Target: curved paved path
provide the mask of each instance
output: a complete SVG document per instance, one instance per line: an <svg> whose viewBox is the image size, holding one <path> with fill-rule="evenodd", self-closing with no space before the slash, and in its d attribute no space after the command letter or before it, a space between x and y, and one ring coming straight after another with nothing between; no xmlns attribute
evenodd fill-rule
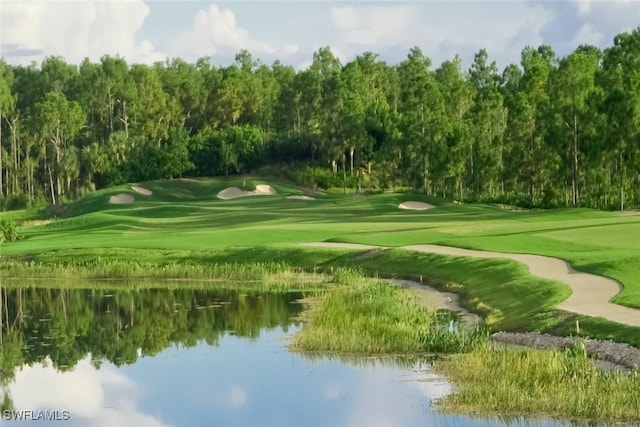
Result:
<svg viewBox="0 0 640 427"><path fill-rule="evenodd" d="M536 255L505 253L464 249L452 247L435 245L412 245L398 248L428 253L479 258L504 258L523 263L528 267L531 274L542 278L564 282L571 288L572 292L571 296L556 308L563 310L594 317L601 317L616 322L632 326L640 326L640 310L611 303L611 299L623 289L621 283L613 279L588 273L578 272L572 268L570 264L560 259L544 256ZM339 248L365 250L380 249L387 249L382 246L325 242L306 243L305 246Z"/></svg>

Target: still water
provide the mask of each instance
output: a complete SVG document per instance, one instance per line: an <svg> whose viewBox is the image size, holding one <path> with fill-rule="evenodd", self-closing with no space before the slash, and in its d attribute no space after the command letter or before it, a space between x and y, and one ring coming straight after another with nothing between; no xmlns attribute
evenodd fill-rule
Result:
<svg viewBox="0 0 640 427"><path fill-rule="evenodd" d="M408 359L343 358L299 355L286 351L287 339L302 326L293 319L303 308L296 301L305 295L300 293L262 294L223 290L207 291L175 288L129 291L74 290L22 288L4 290L0 301L2 325L0 372L2 383L2 425L19 426L151 427L248 426L368 427L485 426L507 425L530 426L551 426L572 424L518 419L484 419L436 413L435 400L451 391L451 386L431 372L428 360Z"/></svg>

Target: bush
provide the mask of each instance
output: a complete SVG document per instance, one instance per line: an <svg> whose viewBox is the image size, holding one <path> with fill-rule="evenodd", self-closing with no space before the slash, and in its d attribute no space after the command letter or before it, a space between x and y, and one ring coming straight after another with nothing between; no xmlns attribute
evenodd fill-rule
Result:
<svg viewBox="0 0 640 427"><path fill-rule="evenodd" d="M12 242L18 240L20 237L15 224L11 221L3 219L0 223L0 243L7 242Z"/></svg>
<svg viewBox="0 0 640 427"><path fill-rule="evenodd" d="M7 211L24 209L28 207L29 201L28 196L24 194L14 194L16 195L11 195L4 197L0 197L0 206L1 210L5 210Z"/></svg>
<svg viewBox="0 0 640 427"><path fill-rule="evenodd" d="M297 172L295 179L296 184L307 187L324 189L342 187L343 185L343 180L342 173L334 174L330 168L326 168L307 166Z"/></svg>

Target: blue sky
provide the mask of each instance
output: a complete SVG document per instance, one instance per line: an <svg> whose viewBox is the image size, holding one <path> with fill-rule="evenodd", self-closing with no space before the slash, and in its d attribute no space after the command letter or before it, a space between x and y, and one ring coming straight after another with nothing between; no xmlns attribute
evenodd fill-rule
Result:
<svg viewBox="0 0 640 427"><path fill-rule="evenodd" d="M391 63L402 61L412 46L419 46L436 66L458 53L462 56L465 68L470 65L475 52L484 46L501 69L512 62L519 62L521 49L527 45L550 44L559 55L565 55L583 43L605 47L611 45L614 35L640 26L640 0L575 0L553 1L528 0L380 1L344 1L304 0L290 1L240 0L223 2L139 0L0 0L0 54L8 63L23 64L41 60L48 55L58 55L75 64L87 57L95 62L104 54L120 54L130 62L150 63L178 56L189 61L208 55L216 65L229 65L239 49L247 49L264 63L271 64L276 58L299 69L307 67L315 50L328 45L344 63L367 50L379 53L381 58Z"/></svg>

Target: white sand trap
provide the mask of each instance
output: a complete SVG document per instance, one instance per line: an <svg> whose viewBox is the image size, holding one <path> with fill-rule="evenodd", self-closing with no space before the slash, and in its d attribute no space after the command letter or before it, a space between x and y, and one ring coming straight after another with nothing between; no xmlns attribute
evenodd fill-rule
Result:
<svg viewBox="0 0 640 427"><path fill-rule="evenodd" d="M131 189L137 193L143 195L147 196L152 195L152 191L138 186L131 186Z"/></svg>
<svg viewBox="0 0 640 427"><path fill-rule="evenodd" d="M426 210L433 209L435 206L426 203L415 201L408 201L401 203L399 206L400 209L411 210Z"/></svg>
<svg viewBox="0 0 640 427"><path fill-rule="evenodd" d="M288 196L287 199L296 200L317 200L313 197L312 197L304 195L290 195L292 196Z"/></svg>
<svg viewBox="0 0 640 427"><path fill-rule="evenodd" d="M621 216L633 216L640 215L640 211L636 210L632 210L628 211L618 211L618 214Z"/></svg>
<svg viewBox="0 0 640 427"><path fill-rule="evenodd" d="M428 253L479 258L503 258L513 260L527 265L531 274L543 278L566 283L573 292L568 298L556 308L563 310L594 317L601 317L616 322L632 326L640 326L640 310L611 303L609 301L622 290L622 285L617 281L613 279L588 273L577 272L566 262L560 259L545 256L524 254L504 253L465 249L434 245L414 245L402 247L402 249ZM330 247L362 250L366 249L385 248L381 246L334 243L330 242L307 243L306 246L325 247Z"/></svg>
<svg viewBox="0 0 640 427"><path fill-rule="evenodd" d="M135 200L134 197L128 194L121 193L110 197L109 202L109 203L114 204L127 204L131 203Z"/></svg>
<svg viewBox="0 0 640 427"><path fill-rule="evenodd" d="M223 190L218 193L217 197L221 199L226 200L249 196L270 195L278 195L277 191L269 185L259 184L261 185L256 185L256 189L253 191L244 191L237 187L230 187Z"/></svg>

